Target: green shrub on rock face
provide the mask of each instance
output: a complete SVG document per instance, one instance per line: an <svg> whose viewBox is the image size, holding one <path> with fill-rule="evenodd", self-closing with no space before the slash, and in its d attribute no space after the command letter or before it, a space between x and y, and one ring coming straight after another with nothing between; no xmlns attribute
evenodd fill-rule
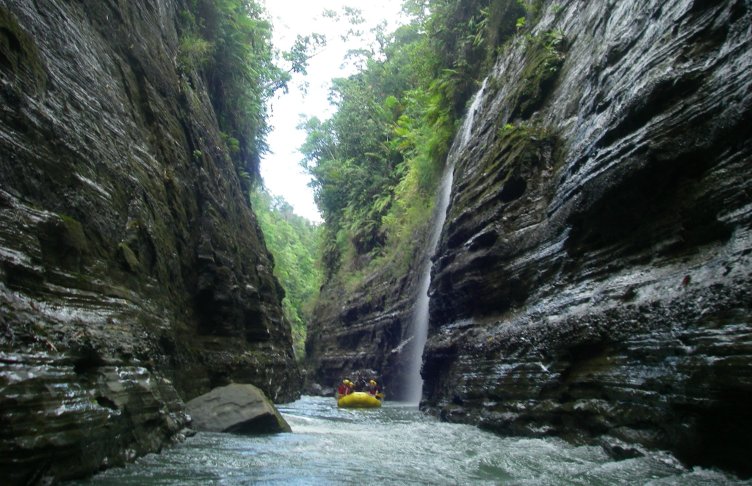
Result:
<svg viewBox="0 0 752 486"><path fill-rule="evenodd" d="M214 48L212 43L192 33L189 33L181 37L178 58L179 67L184 71L190 72L191 71L201 69L209 62L211 54Z"/></svg>
<svg viewBox="0 0 752 486"><path fill-rule="evenodd" d="M254 0L189 0L188 7L181 15L181 32L178 61L185 77L198 76L204 77L222 132L227 135L228 148L238 173L245 171L255 180L259 180L259 165L261 156L266 150L265 137L269 129L267 122L266 102L276 89L283 87L289 75L274 64L271 40L272 29L261 3Z"/></svg>
<svg viewBox="0 0 752 486"><path fill-rule="evenodd" d="M535 110L539 108L544 99L547 92L552 86L565 59L565 48L564 35L559 31L549 31L535 36L531 35L524 36L527 46L526 62L515 84L519 87L512 99L514 107L510 119L520 118L524 119L530 116Z"/></svg>

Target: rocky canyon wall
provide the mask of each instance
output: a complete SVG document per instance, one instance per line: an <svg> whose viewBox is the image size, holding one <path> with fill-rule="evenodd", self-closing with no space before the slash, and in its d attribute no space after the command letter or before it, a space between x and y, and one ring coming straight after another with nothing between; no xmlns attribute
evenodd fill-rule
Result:
<svg viewBox="0 0 752 486"><path fill-rule="evenodd" d="M0 475L11 484L78 477L158 449L178 437L187 420L182 401L232 381L254 383L278 402L294 399L300 386L289 329L281 309L282 290L272 274L273 264L226 148L201 76L178 69L179 15L188 6L179 0L91 1L44 0L1 0L0 5L0 401Z"/></svg>
<svg viewBox="0 0 752 486"><path fill-rule="evenodd" d="M341 379L359 373L368 374L372 372L380 379L391 400L406 400L409 395L406 384L408 370L406 364L413 351L415 341L412 336L414 306L420 281L420 270L428 257L422 247L416 246L405 269L399 269L394 261L349 288L336 282L329 282L323 286L309 327L306 345L306 357L310 374L307 378L310 393L331 393ZM416 232L415 241L419 243L427 239L427 226Z"/></svg>
<svg viewBox="0 0 752 486"><path fill-rule="evenodd" d="M448 420L473 423L501 433L563 436L579 441L603 440L610 449L625 452L622 442L670 450L687 463L719 466L749 477L748 440L752 425L752 227L752 5L742 0L602 1L545 1L535 22L505 46L488 80L469 141L457 160L451 203L433 267L429 335L422 372L425 381L423 408Z"/></svg>
<svg viewBox="0 0 752 486"><path fill-rule="evenodd" d="M558 435L576 441L599 442L616 455L638 454L641 447L668 449L689 464L715 465L749 477L747 437L752 433L752 331L752 139L752 5L742 0L603 1L536 1L514 38L499 49L496 63L483 85L476 111L458 136L451 202L432 270L429 337L423 357L423 409L451 421L474 423L503 434ZM381 269L353 287L325 285L308 340L314 382L330 386L345 373L367 367L383 372L390 398L403 398L404 390L389 391L401 381L418 281L427 232L415 238L417 248L407 271L395 279L393 269Z"/></svg>

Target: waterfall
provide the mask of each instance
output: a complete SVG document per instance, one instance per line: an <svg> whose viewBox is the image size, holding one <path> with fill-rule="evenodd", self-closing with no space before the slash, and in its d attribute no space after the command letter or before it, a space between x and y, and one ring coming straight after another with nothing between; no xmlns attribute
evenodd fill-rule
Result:
<svg viewBox="0 0 752 486"><path fill-rule="evenodd" d="M485 78L481 87L475 95L463 121L462 126L449 153L437 196L437 200L435 221L428 241L427 252L428 257L423 265L419 287L412 318L412 328L415 341L411 347L412 352L408 362L406 378L408 402L417 404L421 401L423 381L420 374L423 352L427 338L429 318L429 302L430 298L428 294L430 283L432 262L430 257L435 253L444 223L450 200L455 162L458 156L467 144L471 136L475 118L481 103L488 79Z"/></svg>

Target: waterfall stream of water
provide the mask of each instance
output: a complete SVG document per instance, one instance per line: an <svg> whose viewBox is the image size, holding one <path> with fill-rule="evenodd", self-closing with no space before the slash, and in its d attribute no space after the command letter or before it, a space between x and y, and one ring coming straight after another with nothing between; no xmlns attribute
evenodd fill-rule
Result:
<svg viewBox="0 0 752 486"><path fill-rule="evenodd" d="M428 241L427 252L428 256L421 270L421 278L412 318L412 326L414 341L408 363L408 371L406 375L408 395L408 402L417 404L421 401L423 381L420 374L422 363L422 356L427 337L429 318L429 303L430 299L428 292L430 285L432 262L430 257L435 253L446 217L447 210L449 206L454 173L454 168L457 158L470 140L476 116L482 102L488 79L483 80L481 88L476 93L466 114L461 128L451 148L440 184L438 192L434 225Z"/></svg>

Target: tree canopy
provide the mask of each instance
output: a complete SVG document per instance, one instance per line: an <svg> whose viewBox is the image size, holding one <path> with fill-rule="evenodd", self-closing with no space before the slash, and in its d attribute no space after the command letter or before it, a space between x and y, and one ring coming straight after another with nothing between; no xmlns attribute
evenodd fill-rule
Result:
<svg viewBox="0 0 752 486"><path fill-rule="evenodd" d="M337 112L328 120L309 119L302 125L307 133L307 140L301 149L304 155L303 165L313 178L315 199L325 219L323 257L327 279L360 270L385 258L399 258L412 239L416 228L429 221L436 187L459 119L464 112L465 104L477 87L479 73L493 61L499 43L515 31L515 18L525 13L525 4L512 0L404 0L404 9L413 19L390 34L381 27L375 32L378 45L370 51L359 50L354 55L363 57L362 71L347 78L333 80L330 99Z"/></svg>
<svg viewBox="0 0 752 486"><path fill-rule="evenodd" d="M319 227L302 217L294 214L292 206L281 197L271 195L262 188L257 188L251 195L251 202L265 237L265 241L275 260L275 273L285 290L285 297L283 301L283 308L286 316L292 325L293 339L296 355L299 359L303 357L307 324L321 284L321 272L318 260L319 248Z"/></svg>
<svg viewBox="0 0 752 486"><path fill-rule="evenodd" d="M325 37L319 34L298 35L294 44L289 51L278 54L271 42L273 27L260 0L187 0L188 8L181 13L181 30L179 64L185 77L201 76L206 83L212 103L238 173L244 182L260 180L260 157L267 151L266 138L269 128L267 121L267 102L278 89L286 89L292 73L305 73L309 56L325 44Z"/></svg>

